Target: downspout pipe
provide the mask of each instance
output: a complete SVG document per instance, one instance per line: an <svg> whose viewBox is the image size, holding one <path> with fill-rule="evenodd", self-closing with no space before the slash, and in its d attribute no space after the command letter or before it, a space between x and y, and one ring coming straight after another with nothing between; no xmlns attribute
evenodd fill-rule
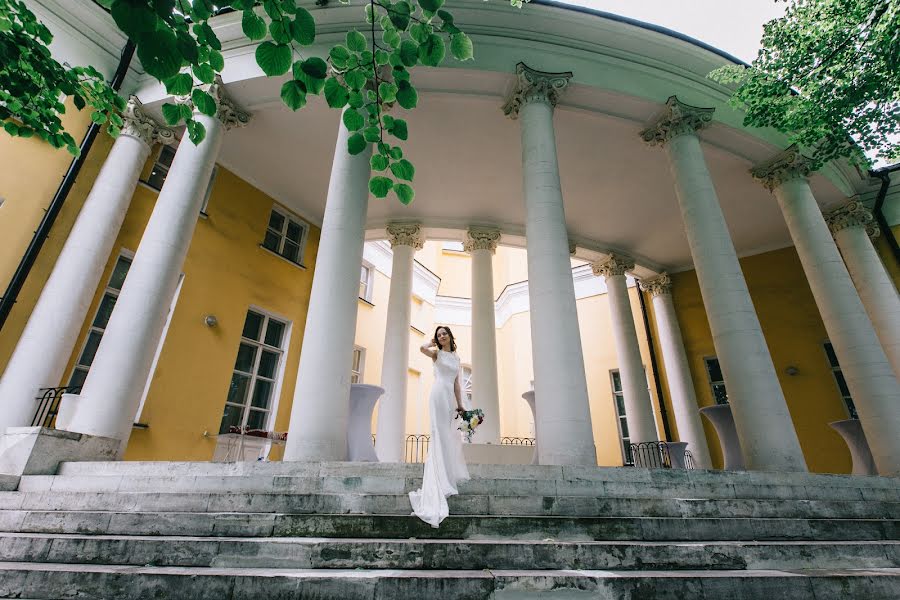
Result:
<svg viewBox="0 0 900 600"><path fill-rule="evenodd" d="M875 170L869 171L870 176L880 179L881 183L873 209L873 215L878 223L882 234L887 241L896 262L900 265L900 248L891 228L883 212L883 206L889 186L891 182L891 173L900 169L900 162L892 165Z"/></svg>
<svg viewBox="0 0 900 600"><path fill-rule="evenodd" d="M672 435L664 398L653 339L649 323L644 294L638 286L637 294L639 299L642 317L649 351L651 366L653 373L655 386L659 403L659 410L663 425L665 437L666 441L674 441Z"/></svg>
<svg viewBox="0 0 900 600"><path fill-rule="evenodd" d="M81 143L79 156L73 159L23 256L0 301L0 329L1 331L39 254L46 239L70 192L94 142L102 126L92 122ZM119 63L110 85L114 91L120 90L135 51L135 44L129 39L122 51Z"/></svg>

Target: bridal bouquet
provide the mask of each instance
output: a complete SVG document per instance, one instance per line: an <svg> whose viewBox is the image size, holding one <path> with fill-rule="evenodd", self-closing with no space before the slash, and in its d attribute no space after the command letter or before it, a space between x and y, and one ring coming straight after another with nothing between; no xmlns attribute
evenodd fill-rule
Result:
<svg viewBox="0 0 900 600"><path fill-rule="evenodd" d="M461 412L457 415L462 421L458 429L463 432L467 443L471 443L471 440L476 428L482 423L484 422L484 412L480 409L475 409L473 410L465 411Z"/></svg>

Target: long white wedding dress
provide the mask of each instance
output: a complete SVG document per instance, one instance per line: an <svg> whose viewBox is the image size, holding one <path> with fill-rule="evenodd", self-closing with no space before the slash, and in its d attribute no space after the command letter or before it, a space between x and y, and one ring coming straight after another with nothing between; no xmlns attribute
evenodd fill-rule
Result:
<svg viewBox="0 0 900 600"><path fill-rule="evenodd" d="M409 493L410 502L415 515L435 528L449 515L447 497L458 494L457 483L469 479L469 473L463 456L461 435L453 425L456 407L454 383L459 375L460 359L455 353L438 350L434 366L434 383L429 400L429 408L431 423L431 437L425 462L422 487Z"/></svg>

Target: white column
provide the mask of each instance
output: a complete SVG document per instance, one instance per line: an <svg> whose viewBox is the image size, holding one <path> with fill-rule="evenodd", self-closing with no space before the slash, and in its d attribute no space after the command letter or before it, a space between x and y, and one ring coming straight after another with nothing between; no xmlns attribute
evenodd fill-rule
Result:
<svg viewBox="0 0 900 600"><path fill-rule="evenodd" d="M712 468L708 445L700 417L699 408L680 329L675 312L671 291L671 279L664 273L654 278L640 283L641 289L651 294L659 341L680 441L687 442L697 468L704 469Z"/></svg>
<svg viewBox="0 0 900 600"><path fill-rule="evenodd" d="M284 461L346 460L347 454L347 430L349 409L350 371L357 318L360 266L362 261L368 198L371 147L356 155L350 155L347 148L348 130L340 124L332 167L305 328Z"/></svg>
<svg viewBox="0 0 900 600"><path fill-rule="evenodd" d="M472 378L473 406L483 409L486 419L473 436L473 442L500 444L500 410L497 360L496 331L492 261L501 235L498 229L476 227L470 227L463 247L472 256Z"/></svg>
<svg viewBox="0 0 900 600"><path fill-rule="evenodd" d="M119 136L114 143L69 234L0 381L0 401L4 408L0 415L0 434L7 426L30 426L35 412L38 389L59 385L98 284L130 203L142 169L154 142L171 143L175 138L171 129L161 127L145 114L138 99L134 96L129 100L124 117L125 123Z"/></svg>
<svg viewBox="0 0 900 600"><path fill-rule="evenodd" d="M205 191L221 145L223 129L248 122L249 116L235 107L225 96L224 86L219 81L200 86L217 100L218 117L211 117L195 112L195 119L206 127L205 139L197 146L185 136L178 149L140 243L79 397L73 398L74 412L67 429L75 432L120 439L124 447L130 435L134 419L171 302L198 218Z"/></svg>
<svg viewBox="0 0 900 600"><path fill-rule="evenodd" d="M612 254L605 260L591 263L594 274L605 278L610 309L613 335L618 361L629 436L632 443L659 441L646 374L644 369L628 292L625 272L634 268L634 262L623 256Z"/></svg>
<svg viewBox="0 0 900 600"><path fill-rule="evenodd" d="M541 73L519 63L516 68L517 81L511 97L504 107L504 113L521 121L523 185L526 211L526 233L530 311L537 414L536 426L541 464L574 465L596 465L596 458L571 267L553 124L553 111L561 93L572 77L572 73Z"/></svg>
<svg viewBox="0 0 900 600"><path fill-rule="evenodd" d="M424 241L419 223L396 223L388 225L387 230L393 251L392 266L385 335L381 385L385 391L379 406L375 449L380 462L402 462L404 455L405 426L406 422L411 314L411 301L415 252L423 247Z"/></svg>
<svg viewBox="0 0 900 600"><path fill-rule="evenodd" d="M696 131L711 122L713 109L700 109L683 104L673 96L667 101L666 108L641 135L646 142L665 147L675 183L680 209L715 347L729 393L734 420L747 467L752 470L807 471L806 465L787 405L726 224Z"/></svg>
<svg viewBox="0 0 900 600"><path fill-rule="evenodd" d="M855 286L896 376L900 378L900 296L885 268L872 242L880 233L870 211L858 201L852 200L841 208L829 214L826 219Z"/></svg>
<svg viewBox="0 0 900 600"><path fill-rule="evenodd" d="M886 476L900 475L900 387L857 292L808 183L807 176L810 170L808 161L792 146L751 171L777 198L826 329L855 404L879 474Z"/></svg>

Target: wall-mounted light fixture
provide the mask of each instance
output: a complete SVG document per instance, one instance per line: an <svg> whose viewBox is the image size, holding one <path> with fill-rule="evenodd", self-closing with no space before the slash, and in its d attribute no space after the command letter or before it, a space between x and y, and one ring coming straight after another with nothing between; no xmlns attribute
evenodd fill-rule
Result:
<svg viewBox="0 0 900 600"><path fill-rule="evenodd" d="M790 365L785 368L785 373L789 376L794 376L798 374L799 370L796 366Z"/></svg>
<svg viewBox="0 0 900 600"><path fill-rule="evenodd" d="M216 316L214 315L207 315L204 319L204 323L209 327L215 327L218 325L218 321Z"/></svg>

